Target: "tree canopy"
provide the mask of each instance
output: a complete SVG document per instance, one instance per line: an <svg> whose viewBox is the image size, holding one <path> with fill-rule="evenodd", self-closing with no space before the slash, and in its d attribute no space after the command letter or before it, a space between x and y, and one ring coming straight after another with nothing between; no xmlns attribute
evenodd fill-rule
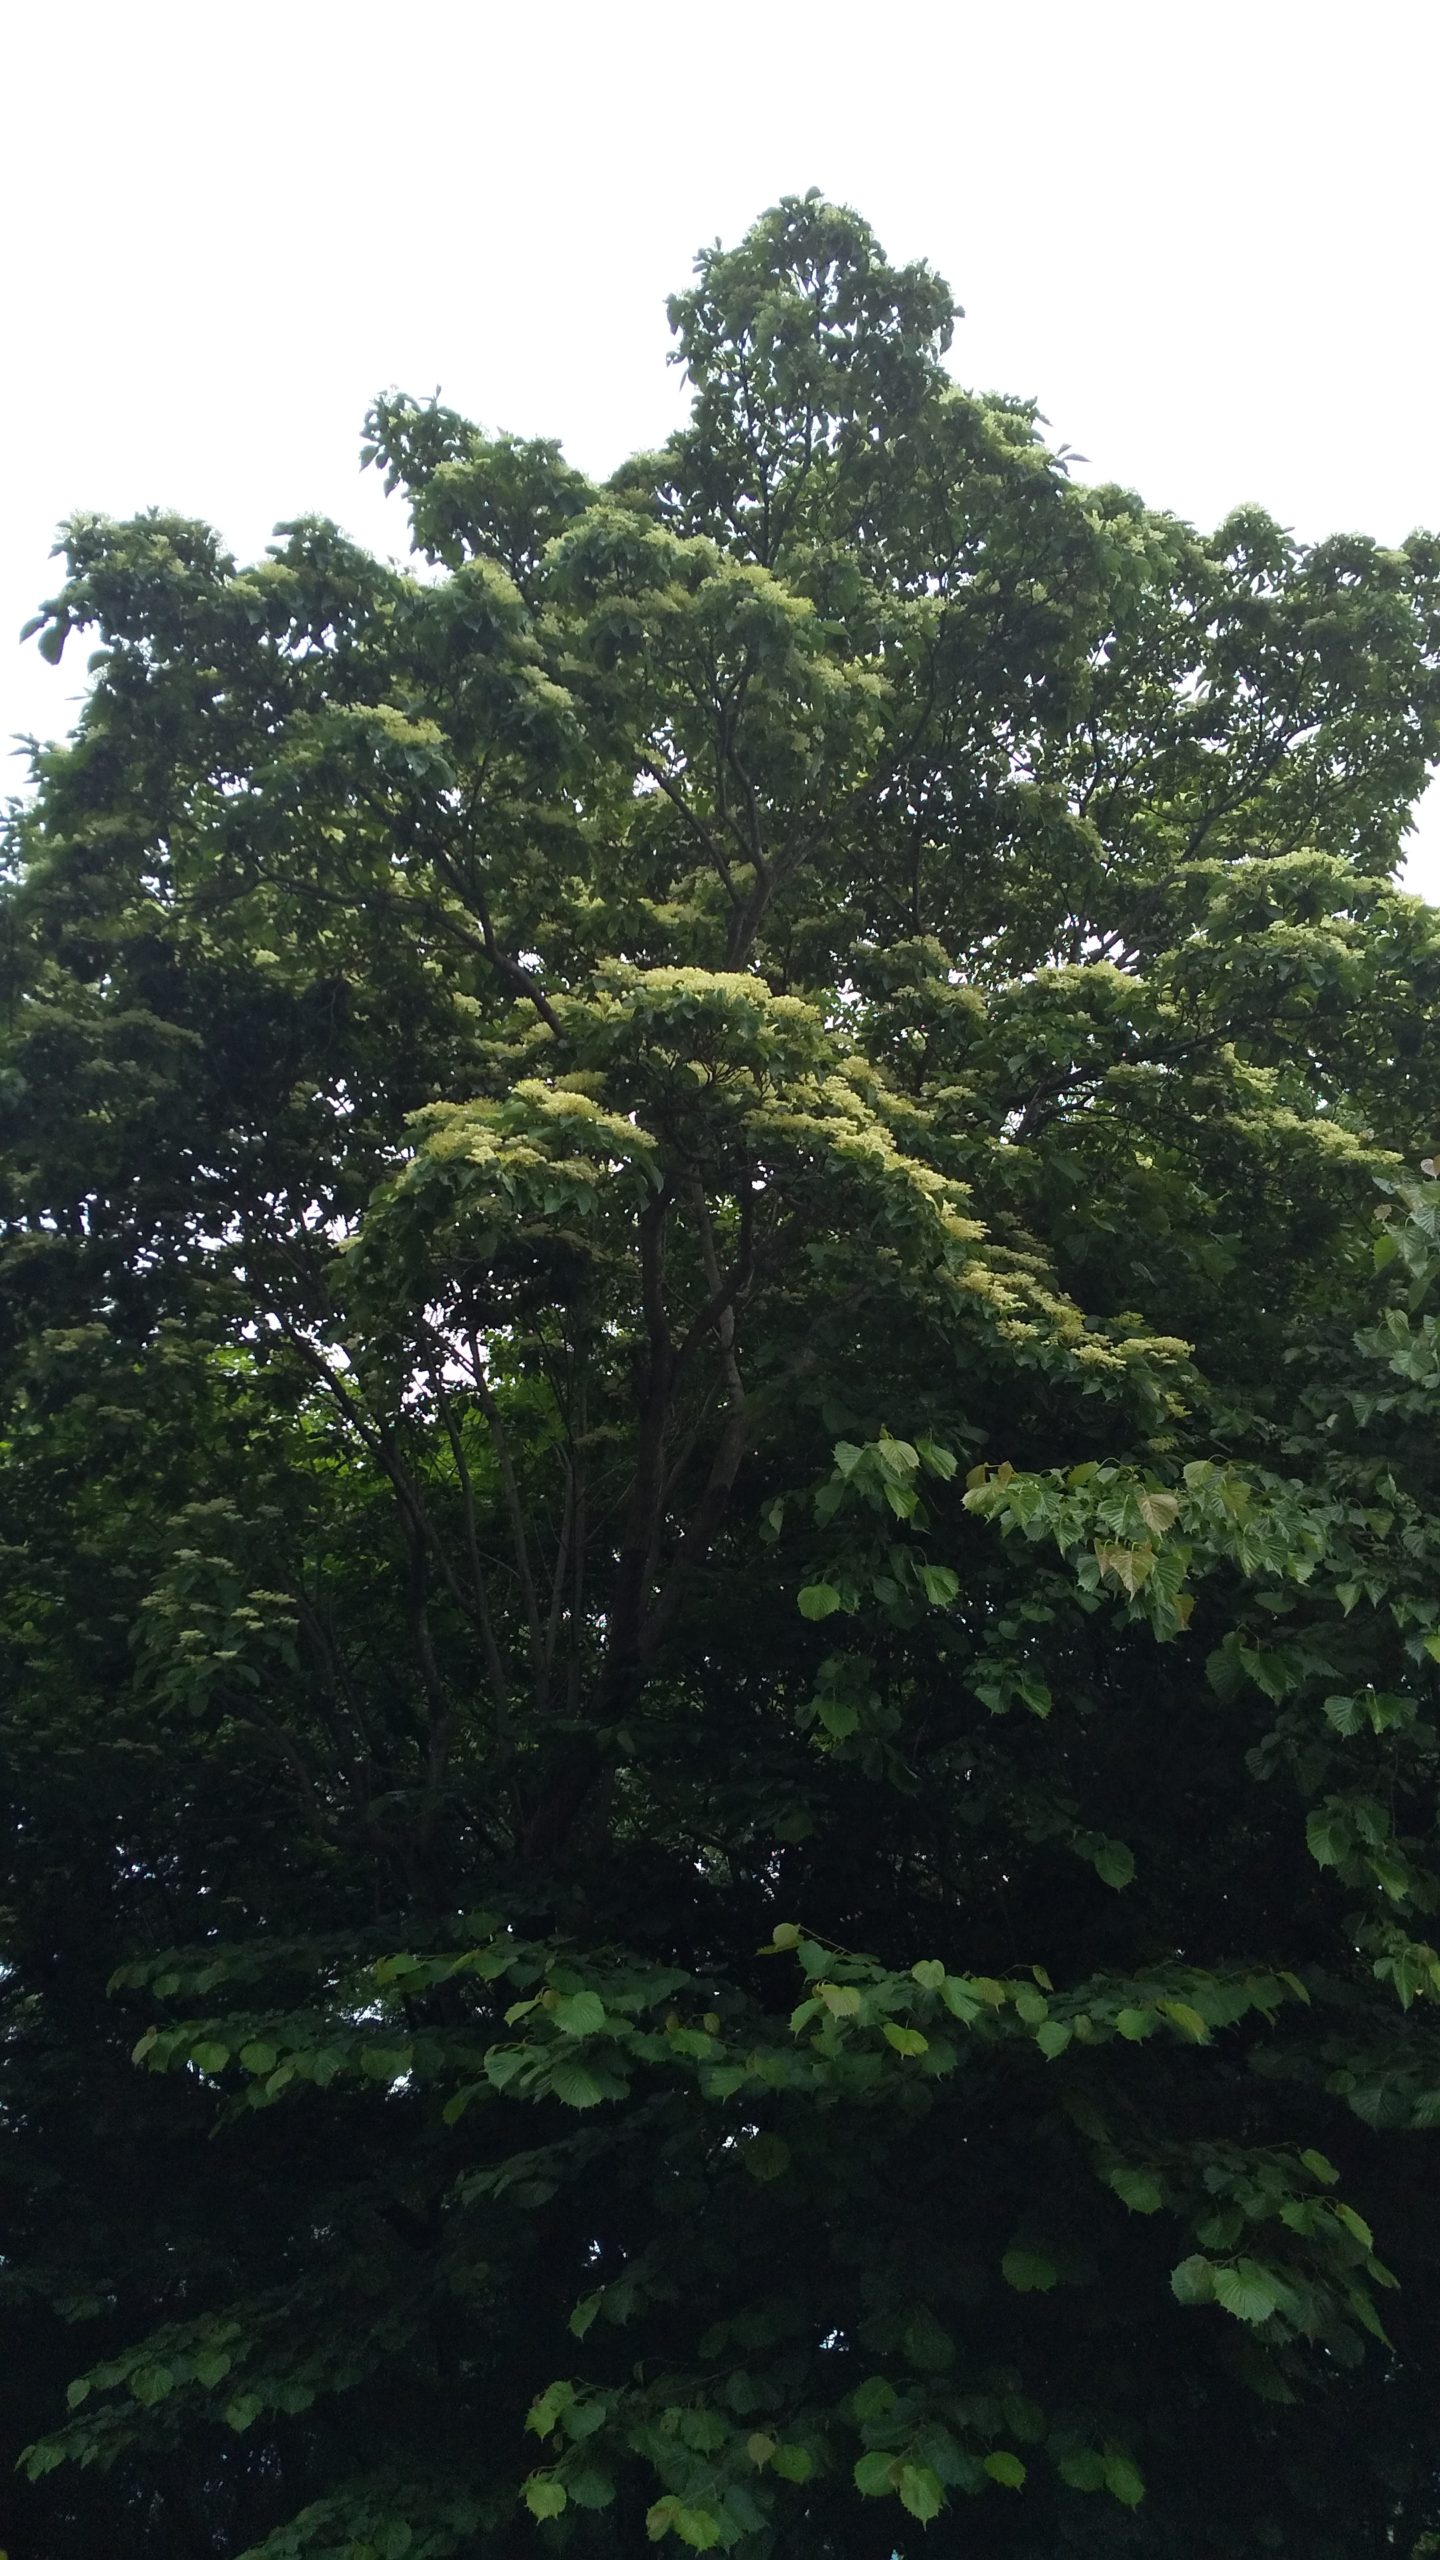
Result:
<svg viewBox="0 0 1440 2560"><path fill-rule="evenodd" d="M1298 543L1254 508L1207 534L1070 475L1030 404L955 387L948 287L816 195L784 201L670 305L691 423L595 486L550 443L482 433L438 402L378 399L363 458L409 499L414 553L399 569L306 518L243 569L199 523L74 521L40 649L90 635L92 687L9 829L0 1144L5 1838L0 2276L15 2353L1 2394L11 2558L609 2560L657 2545L764 2560L1410 2554L1440 2518L1439 1334L1425 1294L1440 1261L1440 921L1395 883L1407 818L1440 747L1440 541Z"/></svg>

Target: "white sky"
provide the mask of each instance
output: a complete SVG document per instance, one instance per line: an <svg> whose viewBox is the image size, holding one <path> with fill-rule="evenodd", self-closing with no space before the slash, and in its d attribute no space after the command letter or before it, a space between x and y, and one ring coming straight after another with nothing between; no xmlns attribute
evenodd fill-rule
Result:
<svg viewBox="0 0 1440 2560"><path fill-rule="evenodd" d="M1354 527L1389 541L1440 519L1440 230L1435 217L1440 14L1429 0L968 0L705 0L529 1L399 0L11 0L0 53L0 204L8 274L0 336L0 734L62 731L72 717L83 648L55 673L11 637L56 581L48 546L67 511L165 505L209 518L243 554L261 548L277 518L318 508L388 552L404 532L355 458L367 399L385 384L444 396L487 426L559 435L578 464L599 473L665 433L681 402L662 305L703 240L737 237L777 195L816 184L868 216L892 257L930 256L966 307L952 362L962 381L1038 396L1056 437L1087 457L1081 477L1119 479L1203 525L1254 498L1305 536ZM1440 788L1416 836L1411 883L1440 899Z"/></svg>

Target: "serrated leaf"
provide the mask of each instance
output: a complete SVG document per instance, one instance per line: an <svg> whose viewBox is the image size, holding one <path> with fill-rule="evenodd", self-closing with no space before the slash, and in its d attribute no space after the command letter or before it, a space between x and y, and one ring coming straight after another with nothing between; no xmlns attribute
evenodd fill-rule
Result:
<svg viewBox="0 0 1440 2560"><path fill-rule="evenodd" d="M531 2514L539 2521L560 2515L568 2505L568 2494L564 2484L552 2476L538 2475L527 2481L522 2491L522 2497Z"/></svg>
<svg viewBox="0 0 1440 2560"><path fill-rule="evenodd" d="M722 2526L709 2510L693 2505L678 2505L673 2518L672 2529L687 2547L703 2552L715 2548L723 2539Z"/></svg>
<svg viewBox="0 0 1440 2560"><path fill-rule="evenodd" d="M921 2031L886 2022L882 2031L885 2039L897 2053L904 2057L916 2057L929 2051L929 2040Z"/></svg>
<svg viewBox="0 0 1440 2560"><path fill-rule="evenodd" d="M744 2144L741 2155L744 2165L752 2177L763 2183L772 2183L785 2175L791 2164L790 2148L782 2137L772 2131L762 2131Z"/></svg>
<svg viewBox="0 0 1440 2560"><path fill-rule="evenodd" d="M1351 1846L1349 1826L1334 1810L1321 1808L1311 1813L1306 1822L1306 1840L1311 1856L1323 1867L1335 1867L1343 1862Z"/></svg>
<svg viewBox="0 0 1440 2560"><path fill-rule="evenodd" d="M1266 2270L1253 2259L1242 2258L1235 2262L1218 2264L1213 2269L1214 2298L1232 2316L1252 2325L1271 2317L1278 2306L1279 2296Z"/></svg>
<svg viewBox="0 0 1440 2560"><path fill-rule="evenodd" d="M986 2456L982 2468L991 2480L1002 2486L1017 2490L1023 2486L1027 2476L1027 2466L1019 2457L1009 2451L1001 2450Z"/></svg>
<svg viewBox="0 0 1440 2560"><path fill-rule="evenodd" d="M554 2432L562 2413L573 2401L575 2396L573 2384L562 2380L551 2384L532 2404L525 2421L526 2429L543 2438Z"/></svg>
<svg viewBox="0 0 1440 2560"><path fill-rule="evenodd" d="M941 2512L945 2504L945 2494L937 2474L928 2465L907 2463L901 2465L897 2484L901 2502L908 2513L922 2523L928 2523Z"/></svg>
<svg viewBox="0 0 1440 2560"><path fill-rule="evenodd" d="M896 2404L896 2392L887 2379L874 2375L855 2389L850 2398L851 2411L857 2423L864 2424L884 2417Z"/></svg>
<svg viewBox="0 0 1440 2560"><path fill-rule="evenodd" d="M589 2070L578 2061L566 2059L556 2063L550 2072L549 2085L554 2095L567 2105L577 2109L585 2109L602 2103L607 2095L606 2090Z"/></svg>
<svg viewBox="0 0 1440 2560"><path fill-rule="evenodd" d="M1178 2302L1187 2306L1212 2302L1215 2297L1215 2269L1211 2260L1199 2253L1188 2257L1174 2268L1170 2280L1172 2292Z"/></svg>
<svg viewBox="0 0 1440 2560"><path fill-rule="evenodd" d="M608 2473L590 2462L567 2470L565 2484L572 2503L588 2510L600 2510L612 2504L616 2494L615 2483Z"/></svg>
<svg viewBox="0 0 1440 2560"><path fill-rule="evenodd" d="M1301 2151L1298 2156L1301 2162L1318 2182L1328 2187L1338 2183L1339 2173L1324 2155L1311 2147Z"/></svg>
<svg viewBox="0 0 1440 2560"><path fill-rule="evenodd" d="M1021 2292L1049 2292L1058 2281L1058 2272L1052 2260L1038 2252L1012 2247L1004 2253L1001 2264L1005 2281L1015 2290Z"/></svg>
<svg viewBox="0 0 1440 2560"><path fill-rule="evenodd" d="M586 1990L570 1995L561 1995L555 1999L551 2012L554 2021L563 2033L576 2037L587 2036L601 2032L606 2024L606 2013L603 2002L596 1992Z"/></svg>
<svg viewBox="0 0 1440 2560"><path fill-rule="evenodd" d="M1160 2012L1174 2023L1191 2042L1202 2043L1208 2041L1209 2029L1205 2020L1192 2005L1180 2000L1162 1999L1155 2003Z"/></svg>
<svg viewBox="0 0 1440 2560"><path fill-rule="evenodd" d="M842 1606L839 1592L830 1584L822 1582L803 1587L797 1595L797 1604L803 1617L811 1621L822 1621L837 1611Z"/></svg>
<svg viewBox="0 0 1440 2560"><path fill-rule="evenodd" d="M1134 1856L1127 1844L1111 1839L1102 1842L1092 1854L1091 1862L1098 1877L1113 1889L1122 1890L1133 1882L1136 1870Z"/></svg>
<svg viewBox="0 0 1440 2560"><path fill-rule="evenodd" d="M772 2454L770 2467L775 2474L794 2484L801 2484L812 2476L814 2469L814 2458L806 2448L797 2444L779 2443Z"/></svg>
<svg viewBox="0 0 1440 2560"><path fill-rule="evenodd" d="M896 2457L884 2451L871 2451L861 2456L855 2463L852 2476L856 2487L863 2495L871 2496L891 2494L897 2484L898 2468Z"/></svg>
<svg viewBox="0 0 1440 2560"><path fill-rule="evenodd" d="M1104 2459L1104 2487L1123 2505L1134 2508L1144 2499L1145 2485L1139 2469L1126 2455L1109 2452Z"/></svg>
<svg viewBox="0 0 1440 2560"><path fill-rule="evenodd" d="M1108 2182L1113 2190L1130 2209L1148 2215L1161 2209L1164 2203L1163 2190L1153 2173L1141 2167L1123 2166L1110 2172Z"/></svg>
<svg viewBox="0 0 1440 2560"><path fill-rule="evenodd" d="M410 2057L408 2048L368 2045L361 2051L360 2066L363 2075L389 2085L393 2084L403 2076L409 2067Z"/></svg>

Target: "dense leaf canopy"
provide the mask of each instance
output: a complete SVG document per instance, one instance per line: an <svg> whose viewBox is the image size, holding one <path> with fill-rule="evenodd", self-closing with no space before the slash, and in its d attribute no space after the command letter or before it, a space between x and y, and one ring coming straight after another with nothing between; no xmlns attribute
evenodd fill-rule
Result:
<svg viewBox="0 0 1440 2560"><path fill-rule="evenodd" d="M1296 542L1253 509L1209 535L1070 477L1026 404L953 386L950 293L928 267L891 268L862 221L813 197L784 202L671 305L692 423L594 487L550 444L482 434L439 404L380 399L365 456L410 502L415 551L400 570L306 519L248 569L190 521L74 522L39 647L91 634L93 687L11 829L0 1094L5 1869L0 2274L15 2351L1 2395L14 2559L463 2560L718 2549L744 2560L1411 2553L1436 2520L1440 2456L1440 1840L1440 1333L1423 1300L1440 1258L1440 922L1393 884L1408 814L1440 745L1440 543Z"/></svg>

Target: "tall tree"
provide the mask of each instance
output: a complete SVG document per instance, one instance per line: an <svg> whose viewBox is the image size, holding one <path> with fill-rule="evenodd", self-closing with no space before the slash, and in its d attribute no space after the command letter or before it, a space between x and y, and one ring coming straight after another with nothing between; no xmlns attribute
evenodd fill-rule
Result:
<svg viewBox="0 0 1440 2560"><path fill-rule="evenodd" d="M851 2560L975 2546L1001 2556L1409 2553L1437 2519L1439 1988L1440 1488L1435 1467L1438 925L1393 883L1408 814L1440 745L1440 544L1296 543L1254 510L1209 536L1069 477L1026 406L953 387L949 291L815 195L784 202L671 305L692 423L595 488L549 443L485 437L437 403L378 402L365 457L410 498L416 559L401 573L305 520L248 570L188 521L75 522L39 646L97 635L88 705L13 823L4 944L5 2100L0 2278L20 2347L0 2408L17 2453L11 2553L388 2560L680 2547Z"/></svg>

